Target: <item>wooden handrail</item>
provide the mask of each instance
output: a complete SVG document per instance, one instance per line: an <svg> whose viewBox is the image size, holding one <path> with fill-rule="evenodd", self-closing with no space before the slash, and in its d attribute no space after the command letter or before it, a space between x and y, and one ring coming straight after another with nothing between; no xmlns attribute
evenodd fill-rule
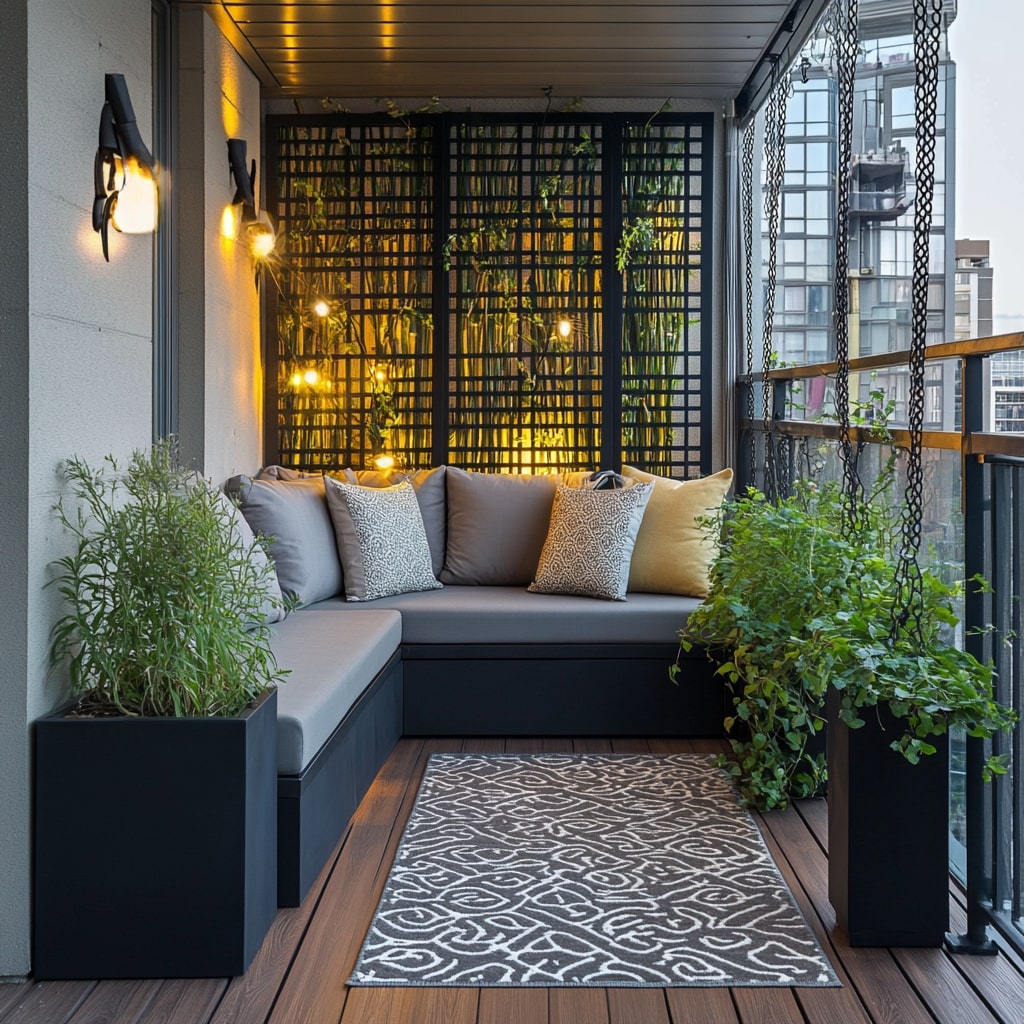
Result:
<svg viewBox="0 0 1024 1024"><path fill-rule="evenodd" d="M974 356L989 356L1016 350L1024 350L1024 333L1017 332L990 337L943 343L927 346L925 354L926 361L933 361ZM794 380L833 375L838 372L838 362L831 362L780 367L767 371L740 375L739 380L744 383L768 380ZM850 372L855 373L908 365L910 354L907 349L894 352L879 353L850 360Z"/></svg>

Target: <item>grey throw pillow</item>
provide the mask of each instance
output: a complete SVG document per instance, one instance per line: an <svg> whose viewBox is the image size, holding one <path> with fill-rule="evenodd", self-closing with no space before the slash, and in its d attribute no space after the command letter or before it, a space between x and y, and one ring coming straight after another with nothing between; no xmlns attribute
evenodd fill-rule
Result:
<svg viewBox="0 0 1024 1024"><path fill-rule="evenodd" d="M304 606L335 596L342 590L342 571L332 522L328 511L323 478L318 476L281 478L260 476L255 479L238 475L227 482L226 489L238 502L243 513L253 530L269 539L268 550L274 561L281 589Z"/></svg>
<svg viewBox="0 0 1024 1024"><path fill-rule="evenodd" d="M528 589L533 592L579 595L612 600L625 600L632 554L642 519L654 485L650 483L637 483L625 489L607 490L574 489L559 484L553 506L549 529L540 558L535 579Z"/></svg>
<svg viewBox="0 0 1024 1024"><path fill-rule="evenodd" d="M470 585L527 585L533 578L545 539L558 479L554 476L533 476L466 471L455 467L447 467L447 544L444 567L440 577L444 583Z"/></svg>
<svg viewBox="0 0 1024 1024"><path fill-rule="evenodd" d="M366 487L382 487L393 486L407 479L412 484L420 509L431 555L432 567L435 576L439 576L444 564L446 541L446 503L445 480L446 466L441 465L432 469L404 470L358 470L348 469L344 471L346 481Z"/></svg>
<svg viewBox="0 0 1024 1024"><path fill-rule="evenodd" d="M367 601L403 593L441 588L441 584L433 574L430 552L419 506L412 485L406 480L394 487L370 488L345 483L333 478L325 478L327 501L334 527L343 567L346 598L350 601Z"/></svg>

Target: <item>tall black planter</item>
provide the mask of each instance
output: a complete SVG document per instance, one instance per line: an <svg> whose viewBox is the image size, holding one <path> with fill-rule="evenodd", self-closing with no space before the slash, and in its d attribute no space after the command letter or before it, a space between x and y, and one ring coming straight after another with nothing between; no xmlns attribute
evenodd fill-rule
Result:
<svg viewBox="0 0 1024 1024"><path fill-rule="evenodd" d="M276 691L271 691L252 709L235 718L70 718L55 714L36 722L34 969L37 978L227 977L244 973L276 915Z"/></svg>
<svg viewBox="0 0 1024 1024"><path fill-rule="evenodd" d="M828 768L829 898L851 946L941 946L948 924L948 783L949 757L948 736L930 738L938 750L913 766L888 745L904 731L887 709L864 709L865 726L853 731L839 721L837 693L832 692L828 702Z"/></svg>

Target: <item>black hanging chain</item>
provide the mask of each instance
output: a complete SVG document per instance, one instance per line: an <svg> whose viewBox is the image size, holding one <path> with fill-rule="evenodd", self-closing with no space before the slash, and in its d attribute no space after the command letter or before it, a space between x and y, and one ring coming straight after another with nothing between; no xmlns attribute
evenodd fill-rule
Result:
<svg viewBox="0 0 1024 1024"><path fill-rule="evenodd" d="M780 203L785 167L786 108L790 83L788 75L780 75L768 96L765 117L765 155L766 177L764 200L764 214L768 237L768 260L763 333L763 371L766 376L773 363L773 327L776 292ZM780 494L774 426L774 384L765 376L762 392L765 453L764 492L770 500L777 500Z"/></svg>
<svg viewBox="0 0 1024 1024"><path fill-rule="evenodd" d="M834 322L837 370L835 386L835 408L839 429L839 453L843 471L846 519L852 527L858 519L863 490L858 471L858 453L851 442L850 405L850 359L849 328L850 306L850 240L849 219L853 154L853 133L856 68L859 56L858 33L858 0L833 0L826 24L835 57L838 85L838 150L836 204L836 235L834 287Z"/></svg>
<svg viewBox="0 0 1024 1024"><path fill-rule="evenodd" d="M751 118L743 129L742 144L740 193L741 209L741 222L744 268L744 316L743 329L745 360L744 370L748 374L754 373L753 336L753 269L754 231L753 200L754 188L753 175L756 131L755 119ZM746 419L752 424L756 414L753 385L751 381L746 388ZM748 433L749 455L749 465L753 471L756 459L756 442L754 429L750 429Z"/></svg>
<svg viewBox="0 0 1024 1024"><path fill-rule="evenodd" d="M892 637L908 630L920 638L922 624L923 582L918 557L922 539L923 483L922 455L925 388L925 359L927 340L930 237L934 188L939 59L943 25L942 0L914 0L916 182L912 292L911 341L909 363L908 429L910 439L907 460L907 476L901 520L901 546L896 567Z"/></svg>

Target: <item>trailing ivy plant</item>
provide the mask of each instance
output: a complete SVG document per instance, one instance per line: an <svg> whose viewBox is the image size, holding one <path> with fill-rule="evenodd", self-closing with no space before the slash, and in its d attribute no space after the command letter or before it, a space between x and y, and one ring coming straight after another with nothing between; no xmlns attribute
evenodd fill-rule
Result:
<svg viewBox="0 0 1024 1024"><path fill-rule="evenodd" d="M57 518L73 539L73 551L56 561L54 584L68 607L56 623L51 636L51 662L69 667L71 692L80 698L79 707L90 712L142 716L236 715L283 676L269 647L269 628L265 622L272 565L239 542L230 508L213 488L180 465L174 443L163 440L149 452L135 451L123 472L112 456L97 470L78 458L68 459L62 470L76 500L70 508L63 497L54 507Z"/></svg>
<svg viewBox="0 0 1024 1024"><path fill-rule="evenodd" d="M824 730L824 702L830 685L840 691L841 720L858 729L872 708L886 703L905 729L890 745L913 763L936 749L931 739L958 725L977 737L1011 727L1016 716L993 699L993 669L954 645L958 588L924 568L921 629L902 626L893 633L898 516L892 459L850 521L848 500L837 483L797 482L790 497L774 503L754 489L737 498L704 525L722 541L712 569L709 596L689 618L680 636L683 650L706 644L731 690L732 712L725 720L733 757L723 759L747 804L762 809L783 808L792 800L821 793L826 779L825 755L813 738ZM990 760L986 774L1006 770L998 759Z"/></svg>

